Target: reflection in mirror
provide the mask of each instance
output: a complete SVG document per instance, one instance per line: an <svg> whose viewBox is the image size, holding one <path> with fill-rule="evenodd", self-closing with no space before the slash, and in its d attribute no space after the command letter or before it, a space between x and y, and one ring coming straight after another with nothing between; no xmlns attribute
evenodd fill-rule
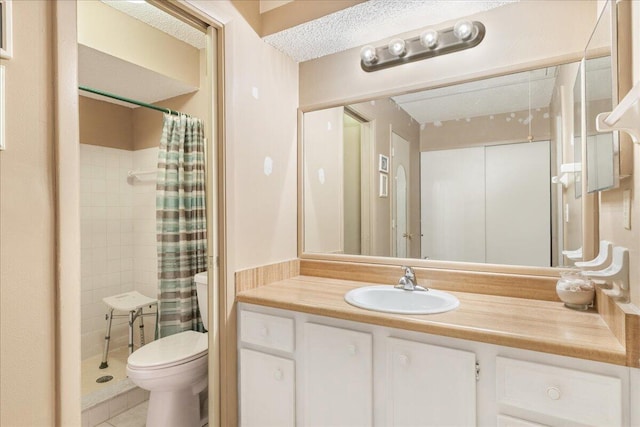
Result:
<svg viewBox="0 0 640 427"><path fill-rule="evenodd" d="M611 111L613 107L613 93L611 60L611 4L607 3L599 19L585 51L585 104L587 159L587 191L591 192L618 187L618 175L619 169L617 133L612 132L600 133L595 129L596 117L599 113Z"/></svg>
<svg viewBox="0 0 640 427"><path fill-rule="evenodd" d="M581 198L582 192L581 178L582 176L582 137L582 70L583 64L582 62L576 75L573 93L573 107L574 121L573 125L574 135L573 143L574 149L574 169L574 178L576 183L575 188L575 198L577 199Z"/></svg>
<svg viewBox="0 0 640 427"><path fill-rule="evenodd" d="M563 212L561 216L564 225L563 246L562 254L566 257L564 264L571 264L576 261L583 261L582 240L582 117L582 71L583 63L575 64L574 69L568 70L570 74L574 72L573 78L574 82L572 90L567 86L568 99L564 102L567 102L567 114L573 114L573 119L565 122L572 127L568 129L571 133L567 137L572 145L564 147L563 160L559 179L565 180L567 186L573 186L573 191L563 192L562 199ZM574 178L571 184L569 177Z"/></svg>
<svg viewBox="0 0 640 427"><path fill-rule="evenodd" d="M566 251L581 248L581 204L576 198L575 171L580 160L574 157L574 87L578 73L578 63L545 68L356 104L305 113L303 121L304 252L401 257L453 261L549 267L569 264ZM385 170L379 167L379 155L388 156L391 167ZM388 180L388 190L381 187Z"/></svg>

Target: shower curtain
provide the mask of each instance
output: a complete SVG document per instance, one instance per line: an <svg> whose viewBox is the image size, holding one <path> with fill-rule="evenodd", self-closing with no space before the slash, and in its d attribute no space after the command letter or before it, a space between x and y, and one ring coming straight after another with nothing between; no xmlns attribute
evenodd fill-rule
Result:
<svg viewBox="0 0 640 427"><path fill-rule="evenodd" d="M204 331L198 308L194 275L207 269L205 181L205 146L202 120L184 115L175 116L165 113L162 135L158 157L158 169L156 199L157 243L159 288L158 293L158 309L157 338L163 337L187 330Z"/></svg>

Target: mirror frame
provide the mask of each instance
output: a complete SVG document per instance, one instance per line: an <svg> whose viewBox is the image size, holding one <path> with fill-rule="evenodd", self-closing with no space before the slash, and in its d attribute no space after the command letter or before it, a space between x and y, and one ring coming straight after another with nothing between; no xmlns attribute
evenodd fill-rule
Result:
<svg viewBox="0 0 640 427"><path fill-rule="evenodd" d="M496 69L462 78L455 81L439 82L410 90L393 93L381 91L372 96L339 99L334 102L298 107L298 135L297 172L298 214L297 251L299 259L321 261L398 266L407 265L420 268L468 272L534 276L556 278L563 271L563 267L540 267L516 265L430 260L415 258L401 258L359 255L315 253L304 251L304 148L303 144L304 126L304 113L363 102L387 96L396 96L423 90L435 89L448 86L529 71L543 67L555 66L584 60L584 50L573 54L515 65L510 70ZM582 207L583 223L583 259L590 259L594 257L598 239L598 203L597 192L588 195L583 187ZM616 76L618 72L616 51L618 36L612 26L612 75ZM614 0L606 0L612 7L612 20L617 19L617 6ZM585 168L583 168L583 186L586 186ZM582 152L584 160L587 152ZM597 16L601 14L601 9Z"/></svg>
<svg viewBox="0 0 640 427"><path fill-rule="evenodd" d="M298 108L298 239L298 257L302 260L307 260L362 263L381 265L409 265L414 267L465 272L472 271L474 272L537 276L559 277L562 267L543 267L516 265L437 260L361 255L320 253L304 251L304 159L305 154L303 137L304 133L304 113L369 101L372 97L355 101L348 100L338 101L332 105L312 106L305 108ZM419 90L427 90L508 75L546 67L555 66L581 61L583 57L578 57L573 60L563 57L561 62L553 61L548 61L525 67L514 68L508 72L490 73L468 80L463 80L443 85L426 86Z"/></svg>
<svg viewBox="0 0 640 427"><path fill-rule="evenodd" d="M617 6L614 1L607 0L599 14L592 33L585 47L581 68L582 78L582 113L584 117L585 124L582 131L588 132L588 127L586 124L588 110L587 97L589 86L587 82L588 71L587 66L589 60L599 59L609 56L611 79L611 109L619 103L618 85L618 54L617 41L618 27L617 23L618 15ZM611 186L598 188L589 190L589 153L587 141L589 135L585 134L582 137L582 143L586 148L585 152L586 156L583 163L584 167L582 168L585 172L582 177L586 182L586 189L588 194L596 194L600 192L618 189L621 184L621 179L625 177L621 173L621 149L619 132L615 131L603 132L606 133L611 133L612 141L613 182ZM605 8L609 8L608 24L610 41L611 45L609 55L600 51L597 47L590 50L589 46L593 40L595 34L599 25L603 24L605 17Z"/></svg>

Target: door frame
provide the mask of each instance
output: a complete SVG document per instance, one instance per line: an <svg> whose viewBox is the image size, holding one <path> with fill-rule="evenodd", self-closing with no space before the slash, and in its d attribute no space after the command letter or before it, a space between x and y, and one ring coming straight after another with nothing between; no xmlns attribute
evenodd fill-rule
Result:
<svg viewBox="0 0 640 427"><path fill-rule="evenodd" d="M54 94L55 151L56 243L56 270L55 332L55 425L81 425L81 342L80 323L81 319L80 222L80 185L79 142L77 16L76 1L57 1L52 4L53 15L52 22L55 39L52 43L55 75L52 87ZM218 33L214 51L208 46L208 64L215 58L216 62L211 74L216 81L206 89L212 94L211 111L205 120L212 128L209 159L214 161L217 173L208 175L208 182L218 195L217 208L209 211L211 223L217 225L217 232L208 232L209 247L217 249L219 255L209 254L209 266L218 266L218 274L209 273L209 306L218 308L219 316L209 316L209 372L214 374L209 376L209 402L210 426L231 425L236 419L236 397L219 391L225 389L235 389L236 379L234 375L226 376L219 373L236 372L227 368L230 344L235 350L235 338L228 337L236 331L226 329L231 308L224 304L229 293L234 293L233 284L228 284L226 278L226 229L224 181L225 171L224 56L225 37L224 24L187 2L159 2L151 0L151 5L189 16L203 22ZM213 289L217 281L218 289Z"/></svg>

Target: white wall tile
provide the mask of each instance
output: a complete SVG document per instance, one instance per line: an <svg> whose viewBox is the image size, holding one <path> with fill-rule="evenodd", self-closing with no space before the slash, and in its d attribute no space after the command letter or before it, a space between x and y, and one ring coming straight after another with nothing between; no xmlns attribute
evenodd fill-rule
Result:
<svg viewBox="0 0 640 427"><path fill-rule="evenodd" d="M121 271L121 281L122 283L131 284L134 282L133 275L133 270L129 270L125 271Z"/></svg>
<svg viewBox="0 0 640 427"><path fill-rule="evenodd" d="M106 177L106 167L104 166L99 166L95 165L91 167L91 178L95 180L98 180L103 182Z"/></svg>
<svg viewBox="0 0 640 427"><path fill-rule="evenodd" d="M99 354L102 350L107 307L102 302L102 298L135 289L151 297L157 297L157 265L155 225L155 176L149 175L140 181L129 181L126 174L131 170L155 170L157 163L157 147L133 152L81 144L80 150L81 191L82 297L82 358ZM112 348L127 344L127 319L115 319L112 331ZM153 324L156 319L147 318L147 324Z"/></svg>

